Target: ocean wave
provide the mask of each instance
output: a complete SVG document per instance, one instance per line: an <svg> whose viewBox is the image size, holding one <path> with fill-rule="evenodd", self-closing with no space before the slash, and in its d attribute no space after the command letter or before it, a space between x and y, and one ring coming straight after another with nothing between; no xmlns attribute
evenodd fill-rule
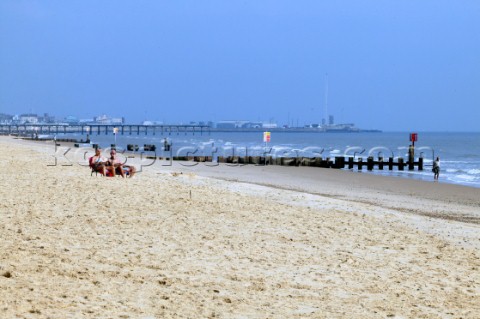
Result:
<svg viewBox="0 0 480 319"><path fill-rule="evenodd" d="M465 182L474 182L478 180L478 178L474 176L463 174L458 174L451 178L453 181L457 180Z"/></svg>
<svg viewBox="0 0 480 319"><path fill-rule="evenodd" d="M447 160L441 160L441 163L450 164L480 164L480 162L478 161L463 161ZM425 159L424 162L426 161Z"/></svg>
<svg viewBox="0 0 480 319"><path fill-rule="evenodd" d="M473 175L480 175L480 169L471 169L467 171L468 174Z"/></svg>
<svg viewBox="0 0 480 319"><path fill-rule="evenodd" d="M458 174L477 175L480 175L480 169L475 168L473 169L462 169L448 168L444 171L447 173Z"/></svg>

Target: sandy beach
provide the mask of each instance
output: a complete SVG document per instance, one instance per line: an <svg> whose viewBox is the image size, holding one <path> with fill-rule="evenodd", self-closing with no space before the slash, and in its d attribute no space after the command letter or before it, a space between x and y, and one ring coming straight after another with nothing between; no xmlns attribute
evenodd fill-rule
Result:
<svg viewBox="0 0 480 319"><path fill-rule="evenodd" d="M35 143L1 136L0 164L4 168L0 193L0 318L412 318L480 318L480 189L447 184L412 180L345 171L302 167L250 166L209 166L205 164L156 162L131 179L91 176L89 168L76 162L54 161L52 144Z"/></svg>

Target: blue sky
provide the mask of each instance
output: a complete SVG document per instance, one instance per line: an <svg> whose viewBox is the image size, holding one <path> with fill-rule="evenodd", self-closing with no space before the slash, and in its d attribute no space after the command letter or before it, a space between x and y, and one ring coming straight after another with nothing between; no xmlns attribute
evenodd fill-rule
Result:
<svg viewBox="0 0 480 319"><path fill-rule="evenodd" d="M205 1L199 0L157 1L107 1L1 0L0 5L0 112L15 114L29 112L40 113L47 112L62 116L71 115L86 118L105 113L114 116L125 116L128 122L139 122L147 118L172 123L206 120L246 119L294 124L319 123L324 115L325 95L325 74L328 73L328 109L338 122L355 122L359 127L398 131L480 131L480 1L361 1L281 1Z"/></svg>

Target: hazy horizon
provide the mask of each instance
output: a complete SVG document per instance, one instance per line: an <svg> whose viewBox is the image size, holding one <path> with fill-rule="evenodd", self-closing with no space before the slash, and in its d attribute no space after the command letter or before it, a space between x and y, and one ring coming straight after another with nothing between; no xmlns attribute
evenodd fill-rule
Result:
<svg viewBox="0 0 480 319"><path fill-rule="evenodd" d="M359 128L392 131L479 132L480 76L480 1L424 1L420 2L376 1L179 1L70 1L4 0L0 4L0 113L50 113L61 117L71 115L86 119L98 115L125 116L128 122L137 123L146 119L174 123L194 121L247 120L299 125L321 122L324 115L327 72L328 76L328 114L334 116L337 123L355 123Z"/></svg>

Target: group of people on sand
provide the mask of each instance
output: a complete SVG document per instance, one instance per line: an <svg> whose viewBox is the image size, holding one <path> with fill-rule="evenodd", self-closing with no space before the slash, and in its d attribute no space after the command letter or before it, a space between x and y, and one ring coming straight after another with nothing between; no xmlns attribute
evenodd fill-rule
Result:
<svg viewBox="0 0 480 319"><path fill-rule="evenodd" d="M117 156L116 150L112 149L110 152L110 157L106 158L101 155L101 149L96 147L95 151L95 155L90 159L92 170L99 173L105 176L113 176L120 175L123 177L127 176L132 177L136 174L136 167L129 165L125 165Z"/></svg>

